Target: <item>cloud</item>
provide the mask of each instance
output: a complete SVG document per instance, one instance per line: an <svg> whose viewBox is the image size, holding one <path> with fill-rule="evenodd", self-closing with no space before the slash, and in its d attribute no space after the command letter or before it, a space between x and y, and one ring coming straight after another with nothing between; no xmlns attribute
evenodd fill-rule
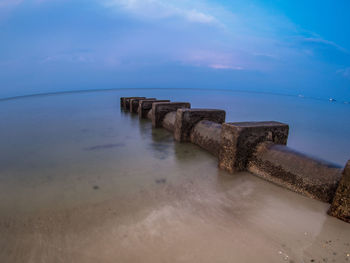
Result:
<svg viewBox="0 0 350 263"><path fill-rule="evenodd" d="M332 41L327 40L320 38L319 38L308 37L303 39L304 42L314 43L332 47L344 53L349 54L350 52L346 49L342 47L336 43Z"/></svg>
<svg viewBox="0 0 350 263"><path fill-rule="evenodd" d="M0 0L0 8L9 8L14 7L20 4L22 4L20 3L24 0Z"/></svg>
<svg viewBox="0 0 350 263"><path fill-rule="evenodd" d="M16 7L25 2L24 0L0 0L0 9L3 8L12 8ZM50 1L54 1L52 0L28 0L26 1L31 3L38 4L39 4Z"/></svg>
<svg viewBox="0 0 350 263"><path fill-rule="evenodd" d="M77 55L58 55L48 56L43 59L40 60L40 63L44 63L42 64L49 63L63 62L78 63L93 63L94 61L94 59L92 57L80 54L75 54Z"/></svg>
<svg viewBox="0 0 350 263"><path fill-rule="evenodd" d="M189 21L201 23L212 23L216 21L216 20L213 16L199 12L195 10L191 10L183 13L183 14Z"/></svg>
<svg viewBox="0 0 350 263"><path fill-rule="evenodd" d="M139 18L155 20L153 19L163 19L175 17L180 17L190 22L209 24L218 23L217 19L213 15L209 14L204 11L200 10L194 5L190 5L186 2L169 0L170 1L158 0L105 0L104 4L106 7L110 7L119 8L132 14Z"/></svg>
<svg viewBox="0 0 350 263"><path fill-rule="evenodd" d="M182 63L186 65L189 65L197 67L205 67L214 69L237 70L243 70L244 67L240 64L241 59L233 53L228 52L204 50L191 50L186 52L179 55L177 59Z"/></svg>
<svg viewBox="0 0 350 263"><path fill-rule="evenodd" d="M241 77L243 87L252 80L246 76L262 76L267 83L285 88L308 84L311 88L310 82L333 78L336 71L341 82L340 76L350 78L350 68L343 68L348 62L347 49L314 33L304 31L282 14L272 12L263 6L252 6L243 1L179 0L40 0L0 0L0 7L10 6L15 7L19 6L20 12L12 12L1 33L1 45L6 52L0 54L1 65L4 76L14 74L18 80L28 69L40 76L42 68L53 75L57 72L82 72L88 81L101 72L113 79L126 73L125 83L146 71L150 73L143 85L155 83L165 75L173 76L173 69L186 73L191 80L193 72L201 75L198 80L214 78L213 83L223 79L214 79L218 76L227 76L225 83L229 86ZM23 71L15 70L17 64ZM5 66L3 60L9 61Z"/></svg>
<svg viewBox="0 0 350 263"><path fill-rule="evenodd" d="M12 12L15 9L24 1L22 0L0 0L0 22L8 17Z"/></svg>
<svg viewBox="0 0 350 263"><path fill-rule="evenodd" d="M218 64L213 64L209 65L210 68L217 69L223 69L238 70L243 70L243 67L236 66L236 67L228 65Z"/></svg>
<svg viewBox="0 0 350 263"><path fill-rule="evenodd" d="M350 79L350 67L346 67L348 68L345 68L337 70L337 74L339 74L345 78L346 78Z"/></svg>
<svg viewBox="0 0 350 263"><path fill-rule="evenodd" d="M12 14L14 10L23 5L26 3L33 4L37 6L50 1L55 1L53 0L8 0L0 0L0 22L7 19L7 18L11 17ZM62 1L64 1L63 0L59 0Z"/></svg>

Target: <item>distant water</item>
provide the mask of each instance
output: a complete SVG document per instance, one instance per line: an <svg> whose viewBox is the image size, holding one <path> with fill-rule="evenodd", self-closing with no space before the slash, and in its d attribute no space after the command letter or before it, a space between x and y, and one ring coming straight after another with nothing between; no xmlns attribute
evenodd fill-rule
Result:
<svg viewBox="0 0 350 263"><path fill-rule="evenodd" d="M217 159L191 143L175 143L172 135L163 129L152 129L149 120L139 120L137 116L121 111L119 104L120 96L146 96L175 101L190 101L193 107L219 108L227 110L227 121L277 120L291 124L289 145L298 150L344 165L349 156L350 143L347 137L350 131L350 125L347 119L350 112L349 105L292 97L272 95L226 92L170 90L132 90L70 94L24 98L0 102L0 262L233 262L313 262L332 261L345 262L350 249L350 225L326 215L328 205L293 193L246 173L231 175L217 169Z"/></svg>

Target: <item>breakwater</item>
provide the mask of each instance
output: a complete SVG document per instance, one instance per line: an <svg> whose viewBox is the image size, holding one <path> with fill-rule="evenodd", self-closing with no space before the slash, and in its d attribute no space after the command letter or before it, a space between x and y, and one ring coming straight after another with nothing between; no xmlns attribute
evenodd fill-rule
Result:
<svg viewBox="0 0 350 263"><path fill-rule="evenodd" d="M173 133L175 140L179 142L191 142L217 156L219 168L232 173L243 171L248 171L264 179L305 196L331 204L329 214L350 223L350 160L344 169L331 163L302 154L286 146L289 132L289 125L275 121L255 122L225 122L225 110L215 109L192 109L190 102L172 102L168 100L159 100L155 98L137 97L123 97L120 99L121 107L126 111L138 114L139 118L147 118L151 120L153 128L164 128Z"/></svg>

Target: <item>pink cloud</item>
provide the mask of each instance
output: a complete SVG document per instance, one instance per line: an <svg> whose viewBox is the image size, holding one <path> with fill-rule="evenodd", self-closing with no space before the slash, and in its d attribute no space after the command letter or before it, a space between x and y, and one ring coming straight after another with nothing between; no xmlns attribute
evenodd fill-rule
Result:
<svg viewBox="0 0 350 263"><path fill-rule="evenodd" d="M244 68L239 62L240 60L235 54L227 52L219 52L203 50L196 50L194 51L190 51L186 54L182 54L180 59L183 63L198 67L206 67L214 69L222 69L241 70Z"/></svg>
<svg viewBox="0 0 350 263"><path fill-rule="evenodd" d="M219 64L213 64L208 66L211 68L216 69L224 69L239 70L243 70L243 67L238 66L234 66Z"/></svg>

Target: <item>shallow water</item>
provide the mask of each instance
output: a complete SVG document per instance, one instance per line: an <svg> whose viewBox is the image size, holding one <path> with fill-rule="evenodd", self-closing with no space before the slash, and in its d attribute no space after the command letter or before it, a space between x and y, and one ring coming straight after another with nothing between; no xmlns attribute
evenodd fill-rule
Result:
<svg viewBox="0 0 350 263"><path fill-rule="evenodd" d="M310 101L311 105L296 98L264 97L235 94L186 94L176 91L169 93L149 90L136 94L121 92L103 92L40 97L0 102L1 137L0 166L0 262L347 262L350 258L350 225L326 215L328 205L296 194L255 177L248 173L230 175L217 169L217 159L194 145L175 143L171 134L163 129L152 129L149 120L139 121L138 117L120 110L118 97L129 95L143 95L180 100L190 100L194 107L219 107L227 110L227 120L259 120L271 115L271 120L293 120L289 145L313 154L320 153L317 149L298 147L297 139L306 138L307 146L316 144L318 138L329 138L324 144L344 144L345 133L331 133L333 129L308 133L315 129L307 119L315 115L318 101ZM330 104L324 114L326 119L335 113L338 118L332 126L342 125L340 112L348 111L347 105ZM295 121L303 105L310 108L303 120ZM332 157L339 163L344 160L347 152L336 149L337 155ZM286 117L282 114L291 104L295 106ZM324 122L315 120L316 127L321 127ZM349 128L345 122L342 132L347 132ZM323 151L320 157L327 157L327 151Z"/></svg>

